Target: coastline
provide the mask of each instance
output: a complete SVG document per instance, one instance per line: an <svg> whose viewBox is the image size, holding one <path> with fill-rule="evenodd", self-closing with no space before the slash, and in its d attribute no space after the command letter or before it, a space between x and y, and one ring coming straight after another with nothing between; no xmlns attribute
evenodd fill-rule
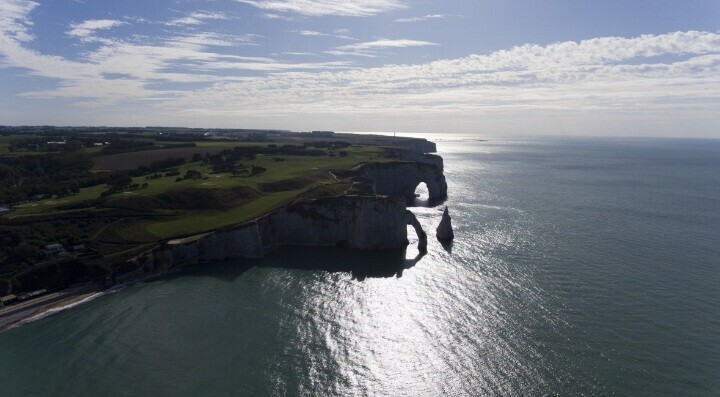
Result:
<svg viewBox="0 0 720 397"><path fill-rule="evenodd" d="M19 326L71 308L78 305L89 301L100 295L104 292L95 285L84 286L66 289L16 305L0 309L0 333L4 332Z"/></svg>
<svg viewBox="0 0 720 397"><path fill-rule="evenodd" d="M348 194L294 203L261 215L254 220L188 237L159 242L152 248L124 262L125 268L106 277L104 281L98 280L60 290L0 309L0 333L72 308L124 287L173 272L183 267L218 260L238 258L263 258L266 252L280 246L298 246L317 247L338 246L361 250L388 250L407 245L407 225L418 228L417 219L407 209L405 198L411 195L417 185L422 182L427 183L434 198L443 199L447 196L447 185L444 178L442 157L426 153L435 149L433 144L423 141L432 147L420 147L405 153L405 161L380 164L362 164L355 167L353 177L366 186L367 193L360 195ZM420 225L419 235L425 235Z"/></svg>
<svg viewBox="0 0 720 397"><path fill-rule="evenodd" d="M24 309L13 306L0 309L0 334L21 326L76 307L108 294L116 292L130 286L170 274L175 273L179 268L157 271L144 276L108 287L103 287L97 284L89 284L58 291L26 302L29 307Z"/></svg>

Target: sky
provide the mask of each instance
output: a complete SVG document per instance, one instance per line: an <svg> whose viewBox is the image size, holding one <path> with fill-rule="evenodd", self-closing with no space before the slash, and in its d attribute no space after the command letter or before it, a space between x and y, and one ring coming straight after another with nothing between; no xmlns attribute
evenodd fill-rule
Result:
<svg viewBox="0 0 720 397"><path fill-rule="evenodd" d="M57 125L170 126L312 130L506 134L720 137L720 0L605 0L601 1L551 0L58 0L49 1L0 0L0 125Z"/></svg>

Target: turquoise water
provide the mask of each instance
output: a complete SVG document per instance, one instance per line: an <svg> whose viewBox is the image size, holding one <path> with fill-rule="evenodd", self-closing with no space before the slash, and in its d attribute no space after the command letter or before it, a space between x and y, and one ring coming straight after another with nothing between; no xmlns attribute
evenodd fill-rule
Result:
<svg viewBox="0 0 720 397"><path fill-rule="evenodd" d="M440 219L440 208L414 208L430 236L429 254L415 261L415 249L393 255L334 250L286 249L263 262L228 261L192 268L182 273L127 288L0 335L0 396L54 395L345 395L432 396L457 395L648 395L720 395L720 140L654 140L555 138L485 142L446 136L438 144L445 161L456 240L449 253L433 239L434 229Z"/></svg>

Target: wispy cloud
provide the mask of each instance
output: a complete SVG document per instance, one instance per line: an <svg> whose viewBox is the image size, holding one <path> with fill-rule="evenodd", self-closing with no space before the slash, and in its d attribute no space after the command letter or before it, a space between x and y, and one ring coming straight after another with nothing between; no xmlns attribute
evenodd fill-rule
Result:
<svg viewBox="0 0 720 397"><path fill-rule="evenodd" d="M316 37L333 37L342 39L347 40L356 40L349 36L342 34L333 34L323 33L318 31L312 30L296 30L291 32L297 33L303 36Z"/></svg>
<svg viewBox="0 0 720 397"><path fill-rule="evenodd" d="M95 32L99 30L106 30L127 24L126 22L115 20L110 20L104 19L102 20L89 20L79 23L74 23L70 25L70 29L66 33L70 36L78 38L82 41L88 42L95 41L102 41L102 39L95 37Z"/></svg>
<svg viewBox="0 0 720 397"><path fill-rule="evenodd" d="M456 17L456 15L438 14L427 14L429 15L404 18L396 19L395 22L402 23L406 23L419 22L436 19L446 19L452 17Z"/></svg>
<svg viewBox="0 0 720 397"><path fill-rule="evenodd" d="M258 35L229 36L211 32L200 32L165 38L149 38L144 42L140 39L131 42L125 40L101 41L100 47L82 55L75 61L60 56L46 55L25 47L23 43L32 37L25 29L32 24L27 18L33 7L27 7L23 12L11 8L0 9L0 21L6 22L0 31L0 67L24 68L27 74L57 79L60 83L54 88L26 92L20 95L27 98L64 99L73 101L76 105L86 107L107 107L124 101L153 100L163 101L177 96L183 91L168 88L162 89L156 88L158 84L202 83L208 84L246 79L247 72L268 73L295 71L334 70L352 66L347 62L290 63L264 57L253 57L216 53L211 48L253 44ZM83 38L92 37L95 30L118 25L115 20L111 22L95 20L76 25L72 31L73 36Z"/></svg>
<svg viewBox="0 0 720 397"><path fill-rule="evenodd" d="M287 16L274 13L264 13L263 12L262 17L269 19L273 19L290 21L294 20L294 18Z"/></svg>
<svg viewBox="0 0 720 397"><path fill-rule="evenodd" d="M210 20L217 20L230 19L225 13L216 12L198 11L190 13L185 16L171 20L164 24L171 26L194 25L201 25L205 23Z"/></svg>
<svg viewBox="0 0 720 397"><path fill-rule="evenodd" d="M0 0L0 31L5 36L14 40L24 42L32 40L34 37L28 30L33 24L29 17L30 13L40 4L34 1L16 0Z"/></svg>
<svg viewBox="0 0 720 397"><path fill-rule="evenodd" d="M337 47L341 50L370 50L380 48L402 48L407 47L430 46L435 46L439 44L425 41L402 39L393 40L389 39L381 39L373 41Z"/></svg>
<svg viewBox="0 0 720 397"><path fill-rule="evenodd" d="M537 111L582 113L596 117L604 112L650 112L657 115L668 109L681 109L719 116L720 101L720 34L690 31L630 38L606 37L577 42L564 42L543 46L529 44L485 55L476 55L415 65L399 65L331 72L296 72L271 75L238 82L218 83L200 93L183 94L181 98L165 104L166 109L182 109L186 112L201 114L212 107L212 115L237 114L238 103L254 115L303 114L310 112L327 115L374 114L387 116L420 114L491 115L516 113L533 114ZM673 56L674 61L659 61L664 56ZM204 98L202 103L193 100L199 96Z"/></svg>
<svg viewBox="0 0 720 397"><path fill-rule="evenodd" d="M381 49L396 48L418 47L427 46L436 46L439 44L425 41L402 39L398 39L394 40L390 39L380 39L378 40L348 45L340 46L333 50L324 52L333 55L347 55L367 57L376 57L377 55L376 51Z"/></svg>
<svg viewBox="0 0 720 397"><path fill-rule="evenodd" d="M254 42L258 35L249 34L245 35L234 35L222 34L211 32L203 32L195 34L180 36L176 36L168 39L165 41L172 43L195 45L203 47L208 47L212 46L221 47L227 47L249 45L258 45Z"/></svg>
<svg viewBox="0 0 720 397"><path fill-rule="evenodd" d="M364 17L375 15L388 11L406 8L405 4L399 0L236 0L236 1L249 4L259 8L271 11L278 12L294 13L311 16L321 16L330 15Z"/></svg>

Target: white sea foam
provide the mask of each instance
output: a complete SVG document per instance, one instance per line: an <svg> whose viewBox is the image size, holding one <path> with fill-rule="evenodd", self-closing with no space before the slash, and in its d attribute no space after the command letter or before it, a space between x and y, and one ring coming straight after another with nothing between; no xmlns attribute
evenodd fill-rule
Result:
<svg viewBox="0 0 720 397"><path fill-rule="evenodd" d="M62 306L56 307L51 308L40 313L36 315L22 320L11 326L10 329L32 322L36 321L72 308L88 302L92 300L105 294L107 292L98 292L82 299Z"/></svg>

